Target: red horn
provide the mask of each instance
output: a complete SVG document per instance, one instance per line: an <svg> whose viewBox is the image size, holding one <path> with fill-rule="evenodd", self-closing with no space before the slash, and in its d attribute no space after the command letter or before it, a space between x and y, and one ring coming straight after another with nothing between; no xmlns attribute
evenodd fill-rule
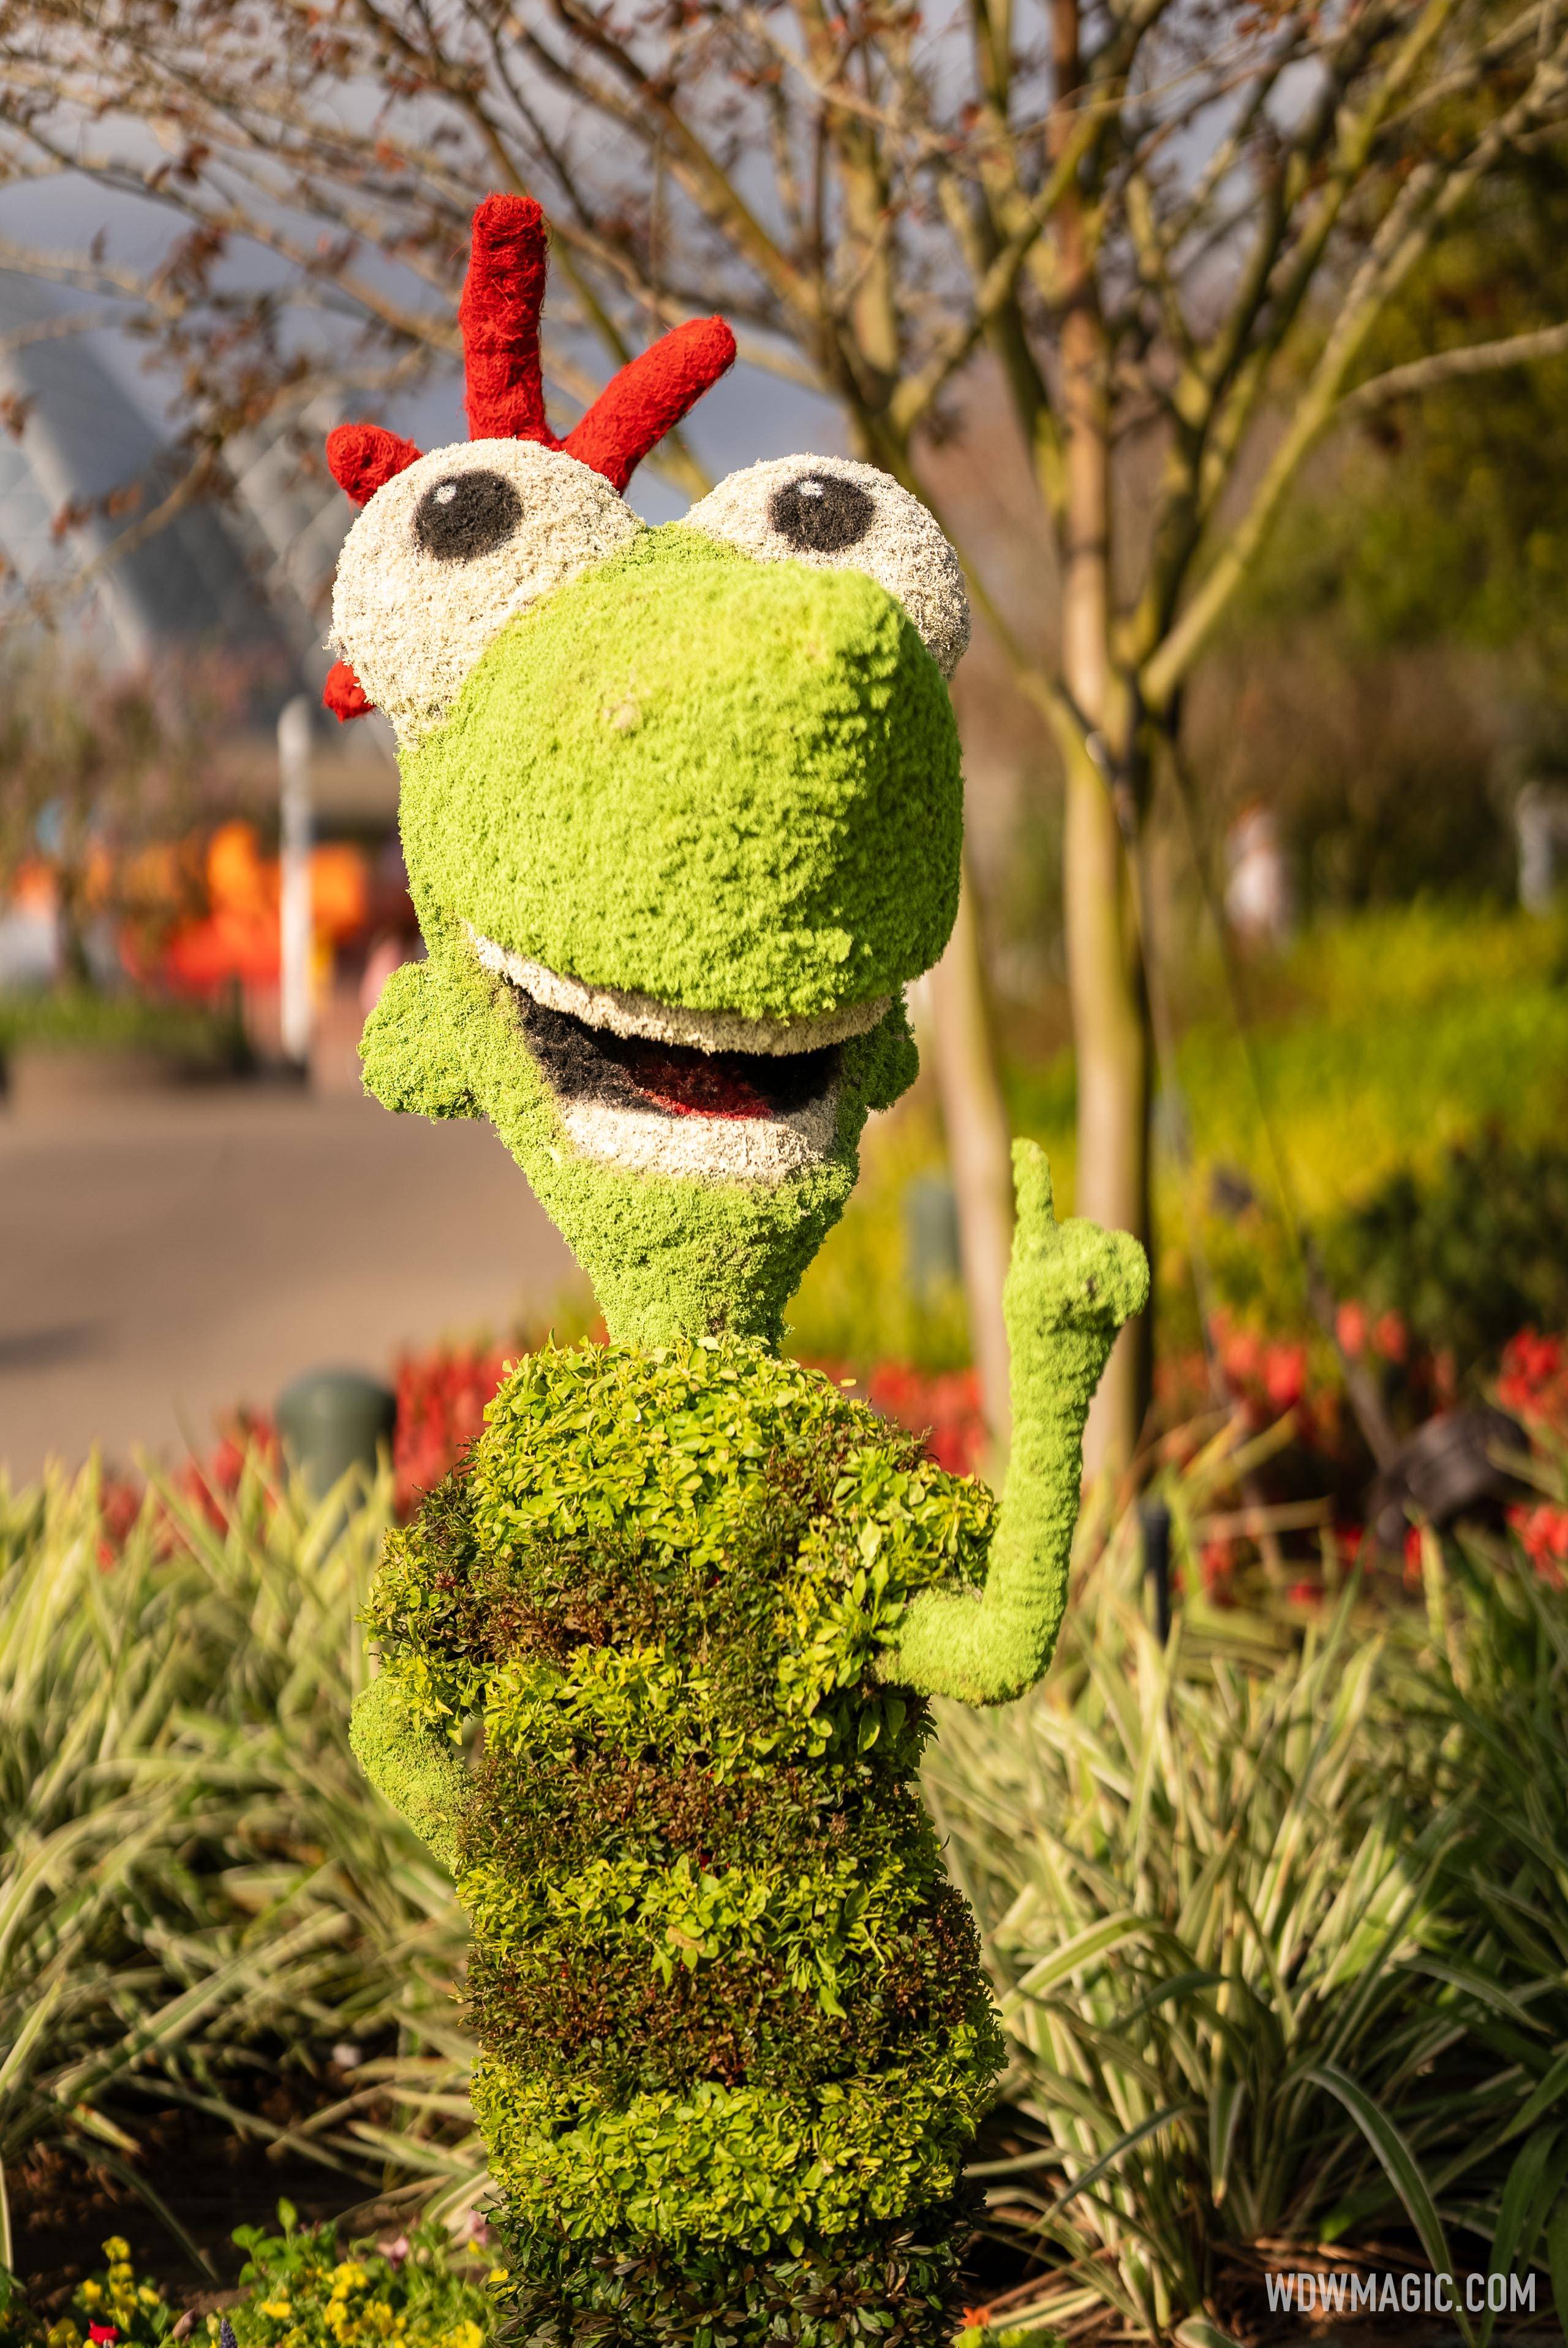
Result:
<svg viewBox="0 0 1568 2348"><path fill-rule="evenodd" d="M538 333L546 276L546 231L542 209L531 198L497 193L483 200L473 215L470 261L459 307L465 370L465 404L470 438L515 438L565 450L623 491L637 464L733 363L737 345L728 325L719 317L692 321L672 330L621 369L563 442L550 430L544 406ZM327 458L335 479L361 506L421 456L415 444L372 424L337 427L327 438ZM348 697L344 685L330 707ZM344 705L339 716L362 714Z"/></svg>
<svg viewBox="0 0 1568 2348"><path fill-rule="evenodd" d="M322 695L323 704L342 723L370 714L376 706L365 693L352 666L342 660L335 662L327 675Z"/></svg>
<svg viewBox="0 0 1568 2348"><path fill-rule="evenodd" d="M473 216L470 264L458 311L464 351L467 414L470 438L515 438L559 447L545 417L539 345L539 324L546 278L546 234L542 208L531 198L497 194L483 200Z"/></svg>
<svg viewBox="0 0 1568 2348"><path fill-rule="evenodd" d="M328 466L338 484L356 504L365 505L387 481L419 459L421 452L415 444L382 427L364 423L339 426L328 434L325 445Z"/></svg>
<svg viewBox="0 0 1568 2348"><path fill-rule="evenodd" d="M690 321L675 328L622 368L562 443L566 452L603 474L617 490L624 490L636 465L733 364L738 347L731 329L721 317Z"/></svg>
<svg viewBox="0 0 1568 2348"><path fill-rule="evenodd" d="M565 450L624 490L636 465L734 361L737 345L727 323L717 317L683 324L623 367L564 441L556 438L545 417L538 330L546 279L546 228L541 207L531 198L497 194L485 199L474 214L470 263L459 306L466 377L466 409L472 438L520 438Z"/></svg>

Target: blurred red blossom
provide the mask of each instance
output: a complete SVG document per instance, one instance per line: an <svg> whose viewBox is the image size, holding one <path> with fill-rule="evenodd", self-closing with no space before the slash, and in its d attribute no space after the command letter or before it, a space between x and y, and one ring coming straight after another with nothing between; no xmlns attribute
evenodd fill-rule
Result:
<svg viewBox="0 0 1568 2348"><path fill-rule="evenodd" d="M1542 1503L1519 1505L1508 1510L1508 1520L1539 1576L1555 1590L1568 1585L1568 1507Z"/></svg>
<svg viewBox="0 0 1568 2348"><path fill-rule="evenodd" d="M1563 1338L1525 1328L1510 1340L1503 1349L1497 1385L1498 1400L1503 1407L1526 1420L1561 1431L1568 1431L1568 1349Z"/></svg>

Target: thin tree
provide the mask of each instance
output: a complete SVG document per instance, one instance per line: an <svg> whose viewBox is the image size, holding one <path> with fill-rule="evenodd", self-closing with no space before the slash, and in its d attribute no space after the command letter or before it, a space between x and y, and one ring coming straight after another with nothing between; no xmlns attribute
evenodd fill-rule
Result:
<svg viewBox="0 0 1568 2348"><path fill-rule="evenodd" d="M741 332L743 357L830 395L858 450L929 497L932 447L958 426L984 361L1029 455L1039 498L1030 526L1057 585L1048 642L1020 635L986 591L982 549L960 541L979 609L1058 747L1066 784L1065 915L1078 1084L1078 1209L1148 1235L1152 1065L1138 851L1156 770L1180 728L1183 687L1257 558L1306 454L1348 400L1375 401L1367 353L1380 317L1489 178L1520 150L1558 137L1568 114L1568 27L1554 0L959 0L934 18L902 0L15 0L0 7L0 136L13 173L83 170L168 206L183 232L148 291L148 324L176 354L206 435L356 360L384 368L451 355L451 293L469 209L487 187L528 189L550 211L562 302L550 355L559 386L587 396L594 341L614 363L670 322L721 308ZM944 1095L965 1104L963 1237L988 1298L976 1339L995 1420L1002 1417L995 1272L1008 1214L998 1086L958 1072ZM1119 1346L1090 1429L1095 1457L1125 1459L1136 1440L1149 1380L1147 1324ZM973 943L944 1033L972 1061L984 1035ZM222 263L247 243L285 263L284 282L243 296ZM1488 368L1528 355L1505 339L1476 356ZM1422 384L1468 363L1451 349L1429 360ZM689 451L670 460L696 486Z"/></svg>

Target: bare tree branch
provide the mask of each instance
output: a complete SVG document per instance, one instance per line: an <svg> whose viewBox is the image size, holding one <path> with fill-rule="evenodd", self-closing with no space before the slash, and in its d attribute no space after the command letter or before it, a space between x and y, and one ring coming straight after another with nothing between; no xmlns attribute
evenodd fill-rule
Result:
<svg viewBox="0 0 1568 2348"><path fill-rule="evenodd" d="M1339 401L1329 421L1336 423L1355 421L1391 402L1464 379L1568 355L1568 322L1488 342L1451 348L1387 370L1363 382Z"/></svg>

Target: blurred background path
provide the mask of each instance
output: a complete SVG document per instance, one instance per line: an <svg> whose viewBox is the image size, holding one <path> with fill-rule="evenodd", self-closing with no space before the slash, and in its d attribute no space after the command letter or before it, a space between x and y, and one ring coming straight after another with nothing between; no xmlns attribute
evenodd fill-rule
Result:
<svg viewBox="0 0 1568 2348"><path fill-rule="evenodd" d="M572 1259L490 1128L394 1117L364 1097L233 1086L25 1118L0 1113L0 1465L25 1480L50 1457L78 1462L96 1442L121 1460L138 1445L171 1456L211 1442L213 1415L243 1403L268 1409L291 1376L318 1365L360 1366L385 1377L399 1347L484 1330L503 1335L518 1316L546 1313L573 1279Z"/></svg>

